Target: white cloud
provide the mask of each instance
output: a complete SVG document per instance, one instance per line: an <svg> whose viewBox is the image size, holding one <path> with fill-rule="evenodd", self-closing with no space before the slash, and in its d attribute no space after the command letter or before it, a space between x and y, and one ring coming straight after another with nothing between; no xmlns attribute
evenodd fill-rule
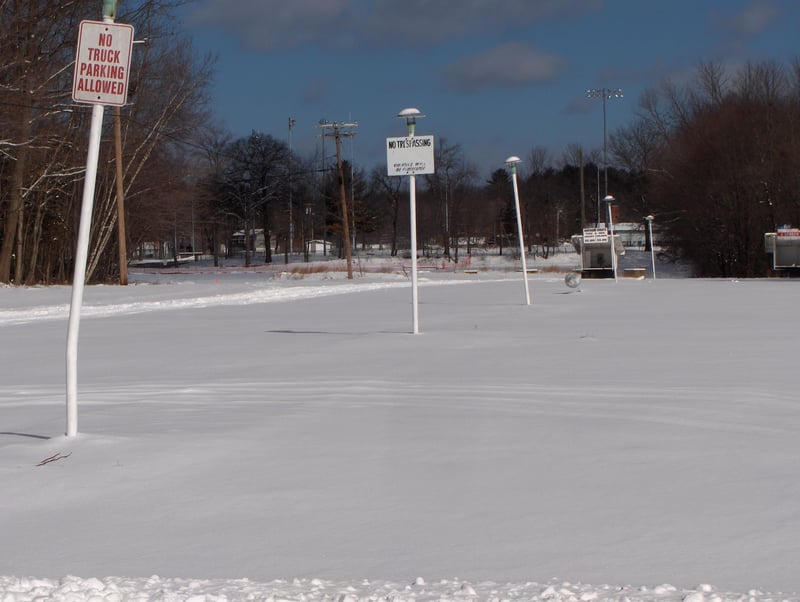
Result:
<svg viewBox="0 0 800 602"><path fill-rule="evenodd" d="M739 44L749 39L764 33L781 18L781 10L773 0L752 0L737 12L712 12L710 16L710 24L730 38L729 42Z"/></svg>
<svg viewBox="0 0 800 602"><path fill-rule="evenodd" d="M513 88L526 86L550 80L560 74L567 66L566 61L559 56L542 52L532 46L522 42L509 42L485 52L469 56L446 69L445 77L450 86L464 92L474 92L489 88Z"/></svg>
<svg viewBox="0 0 800 602"><path fill-rule="evenodd" d="M731 21L731 28L736 32L742 35L749 36L758 35L768 29L778 16L779 11L775 5L769 0L758 0L750 4L741 12L733 17Z"/></svg>
<svg viewBox="0 0 800 602"><path fill-rule="evenodd" d="M222 28L240 39L245 46L261 50L269 50L301 47L308 44L337 46L350 37L350 28L347 24L354 20L351 10L353 6L352 0L305 0L290 3L280 0L243 0L234 4L226 0L205 0L194 14L194 20L197 24Z"/></svg>
<svg viewBox="0 0 800 602"><path fill-rule="evenodd" d="M376 9L370 20L370 30L385 36L392 32L416 43L432 45L444 40L494 32L510 28L523 27L545 18L576 17L589 10L600 8L603 3L599 0L461 0L457 2L450 0L382 0L376 3Z"/></svg>
<svg viewBox="0 0 800 602"><path fill-rule="evenodd" d="M415 45L425 48L456 38L489 34L525 26L546 18L574 17L603 6L601 0L463 0L456 2L449 0L297 0L289 3L284 0L243 0L234 4L226 0L204 0L194 14L194 22L201 25L221 27L242 40L248 47L266 50L296 48L306 45L335 49L372 47L388 48Z"/></svg>

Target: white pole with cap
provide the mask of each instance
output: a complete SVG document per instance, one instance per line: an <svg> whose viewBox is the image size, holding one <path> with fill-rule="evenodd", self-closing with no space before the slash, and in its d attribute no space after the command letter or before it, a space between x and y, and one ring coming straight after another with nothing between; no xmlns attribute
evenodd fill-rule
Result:
<svg viewBox="0 0 800 602"><path fill-rule="evenodd" d="M654 281L656 278L656 271L654 249L654 243L653 236L652 223L654 219L654 215L649 215L645 217L648 225L650 245L651 257L652 273Z"/></svg>
<svg viewBox="0 0 800 602"><path fill-rule="evenodd" d="M522 160L517 156L510 156L504 161L511 173L512 179L516 214L517 228L521 259L526 302L527 306L531 304L527 273L526 259L521 216L517 176L517 164Z"/></svg>
<svg viewBox="0 0 800 602"><path fill-rule="evenodd" d="M604 199L608 206L608 215L610 231L610 239L611 257L615 283L618 282L618 271L617 254L615 246L615 237L612 212L612 204L616 199L611 195L607 195Z"/></svg>
<svg viewBox="0 0 800 602"><path fill-rule="evenodd" d="M415 183L416 179L414 174L409 174L409 181L410 225L410 240L412 268L412 328L413 334L419 334L418 303L418 284L416 214L416 196ZM415 124L417 118L421 118L425 116L417 108L405 108L396 117L406 120L408 136L415 137Z"/></svg>

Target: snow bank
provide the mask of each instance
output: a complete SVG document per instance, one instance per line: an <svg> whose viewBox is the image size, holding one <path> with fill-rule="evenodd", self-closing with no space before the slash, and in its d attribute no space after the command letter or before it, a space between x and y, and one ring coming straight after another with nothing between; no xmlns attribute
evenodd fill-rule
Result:
<svg viewBox="0 0 800 602"><path fill-rule="evenodd" d="M223 580L168 579L157 576L139 579L108 577L103 579L68 576L60 580L6 577L0 577L0 601L5 602L30 602L44 600L59 602L85 601L106 602L138 601L225 602L262 600L270 602L374 602L380 600L388 602L470 602L476 600L491 602L602 602L724 602L793 601L799 598L751 590L745 594L717 592L713 586L703 584L692 590L681 590L670 585L646 587L576 584L565 582L542 584L529 582L500 584L492 582L470 583L454 579L427 583L424 578L417 578L406 584L389 582L336 582L317 579L278 580L267 583L258 583L247 579Z"/></svg>

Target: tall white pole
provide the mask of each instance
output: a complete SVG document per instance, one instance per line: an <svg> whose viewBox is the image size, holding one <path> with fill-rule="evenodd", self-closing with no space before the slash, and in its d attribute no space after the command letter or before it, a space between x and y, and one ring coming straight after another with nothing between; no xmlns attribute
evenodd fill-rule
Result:
<svg viewBox="0 0 800 602"><path fill-rule="evenodd" d="M615 240L612 210L611 204L615 200L613 196L607 195L604 200L607 202L608 208L608 215L610 230L611 251L612 267L614 275L615 283L618 282L617 255L615 244Z"/></svg>
<svg viewBox="0 0 800 602"><path fill-rule="evenodd" d="M418 311L418 277L417 254L416 201L416 178L412 173L409 177L410 224L410 238L412 269L412 314L413 334L419 334ZM415 120L410 118L407 122L408 137L415 137Z"/></svg>
<svg viewBox="0 0 800 602"><path fill-rule="evenodd" d="M649 235L651 251L651 260L653 279L656 280L656 270L654 250L654 242L653 237L652 222L654 218L652 215L648 215L645 219L647 220L648 226Z"/></svg>
<svg viewBox="0 0 800 602"><path fill-rule="evenodd" d="M413 334L419 334L418 305L418 280L417 257L416 196L415 187L416 175L409 175L409 185L410 191L409 195L410 205L410 235L411 257L412 289L412 314ZM413 129L409 135L413 136Z"/></svg>
<svg viewBox="0 0 800 602"><path fill-rule="evenodd" d="M77 435L77 369L78 339L81 309L86 271L98 160L104 110L104 105L93 104L89 146L87 157L85 182L83 192L78 239L68 326L66 357L67 407L67 421L66 436L71 437Z"/></svg>
<svg viewBox="0 0 800 602"><path fill-rule="evenodd" d="M517 223L517 228L522 266L523 278L525 292L526 304L530 305L531 302L527 275L527 271L525 250L519 198L516 163L520 162L516 156L507 158L506 163L509 167L511 171L515 204Z"/></svg>

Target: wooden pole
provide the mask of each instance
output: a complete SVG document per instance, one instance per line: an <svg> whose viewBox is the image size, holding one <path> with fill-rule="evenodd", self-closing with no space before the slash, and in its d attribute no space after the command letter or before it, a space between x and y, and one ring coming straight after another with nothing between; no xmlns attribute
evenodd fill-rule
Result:
<svg viewBox="0 0 800 602"><path fill-rule="evenodd" d="M124 206L124 196L122 154L121 129L121 114L120 107L116 106L114 108L115 132L115 147L116 181L117 211L120 283L122 285L128 285L127 260L126 235L126 230Z"/></svg>
<svg viewBox="0 0 800 602"><path fill-rule="evenodd" d="M343 231L343 240L346 254L347 278L353 280L352 257L348 218L348 213L347 198L344 177L341 154L341 148L340 135L337 128L334 134L336 146L338 171L340 188L340 202L342 215Z"/></svg>

